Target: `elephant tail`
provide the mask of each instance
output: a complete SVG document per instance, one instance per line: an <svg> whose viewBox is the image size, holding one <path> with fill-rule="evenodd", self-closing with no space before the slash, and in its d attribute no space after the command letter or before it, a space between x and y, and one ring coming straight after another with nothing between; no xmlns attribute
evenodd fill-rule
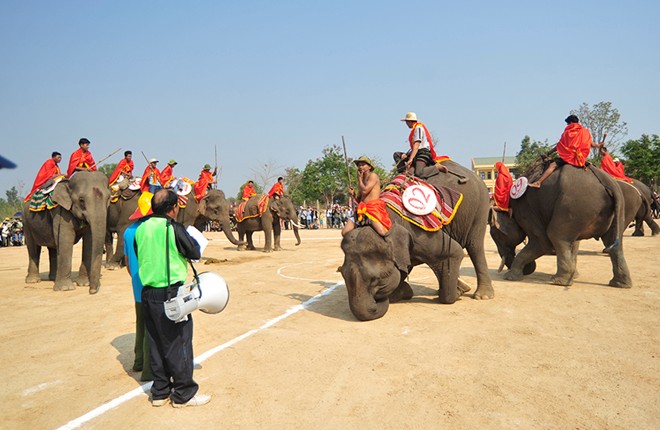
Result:
<svg viewBox="0 0 660 430"><path fill-rule="evenodd" d="M608 253L620 245L621 241L621 236L625 227L621 224L623 223L625 210L623 197L619 188L611 177L604 171L592 165L589 165L589 169L603 186L608 194L614 202L614 210L613 227L616 234L613 243L607 245L604 251Z"/></svg>

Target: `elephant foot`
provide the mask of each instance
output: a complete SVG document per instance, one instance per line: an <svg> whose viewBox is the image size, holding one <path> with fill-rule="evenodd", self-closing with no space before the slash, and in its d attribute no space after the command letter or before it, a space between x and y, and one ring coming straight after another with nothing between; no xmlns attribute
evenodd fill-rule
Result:
<svg viewBox="0 0 660 430"><path fill-rule="evenodd" d="M402 282L392 293L389 297L389 302L394 303L403 300L411 300L414 294L412 289L410 285L406 282Z"/></svg>
<svg viewBox="0 0 660 430"><path fill-rule="evenodd" d="M638 237L644 236L644 232L642 231L635 230L632 234L631 236Z"/></svg>
<svg viewBox="0 0 660 430"><path fill-rule="evenodd" d="M464 281L459 277L457 280L457 286L459 294L459 295L463 295L471 290L471 287Z"/></svg>
<svg viewBox="0 0 660 430"><path fill-rule="evenodd" d="M494 299L494 290L491 284L486 286L478 286L474 294L474 299L479 300L489 300Z"/></svg>
<svg viewBox="0 0 660 430"><path fill-rule="evenodd" d="M652 231L652 236L658 236L656 235L660 234L660 228L653 228L651 229Z"/></svg>
<svg viewBox="0 0 660 430"><path fill-rule="evenodd" d="M90 284L90 282L88 278L78 278L75 283L78 286L89 286Z"/></svg>
<svg viewBox="0 0 660 430"><path fill-rule="evenodd" d="M106 263L106 269L112 271L119 269L120 269L120 267L119 263L114 262L112 263Z"/></svg>
<svg viewBox="0 0 660 430"><path fill-rule="evenodd" d="M272 249L275 251L281 251L283 248L280 246L276 246Z"/></svg>
<svg viewBox="0 0 660 430"><path fill-rule="evenodd" d="M518 273L514 272L511 269L504 274L504 278L505 280L514 281L520 281L524 278L523 277L522 273Z"/></svg>
<svg viewBox="0 0 660 430"><path fill-rule="evenodd" d="M569 278L564 277L556 275L554 275L551 279L550 283L555 285L566 286L571 286L573 283L573 279L569 277Z"/></svg>
<svg viewBox="0 0 660 430"><path fill-rule="evenodd" d="M264 248L263 252L265 253L269 253L273 252L273 249L271 248Z"/></svg>
<svg viewBox="0 0 660 430"><path fill-rule="evenodd" d="M253 246L247 246L246 248L247 250L251 250L252 251L257 249Z"/></svg>
<svg viewBox="0 0 660 430"><path fill-rule="evenodd" d="M89 294L92 295L98 293L100 286L96 286L94 287L90 286L89 290Z"/></svg>
<svg viewBox="0 0 660 430"><path fill-rule="evenodd" d="M247 246L243 244L244 245L239 245L237 248L238 251L245 251L247 248Z"/></svg>
<svg viewBox="0 0 660 430"><path fill-rule="evenodd" d="M29 284L34 283L39 283L41 280L39 274L33 275L35 274L28 274L25 279L25 283Z"/></svg>
<svg viewBox="0 0 660 430"><path fill-rule="evenodd" d="M76 289L76 288L73 284L69 278L69 280L56 282L53 287L54 292L55 291L71 291Z"/></svg>
<svg viewBox="0 0 660 430"><path fill-rule="evenodd" d="M623 288L628 289L632 287L632 284L616 280L615 278L614 278L609 281L609 286L615 287L618 288Z"/></svg>

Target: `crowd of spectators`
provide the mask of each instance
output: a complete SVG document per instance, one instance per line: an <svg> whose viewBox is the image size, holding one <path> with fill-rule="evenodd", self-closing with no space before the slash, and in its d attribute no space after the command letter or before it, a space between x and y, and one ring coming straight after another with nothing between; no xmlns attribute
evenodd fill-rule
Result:
<svg viewBox="0 0 660 430"><path fill-rule="evenodd" d="M17 217L13 218L6 217L0 227L0 232L1 238L0 245L1 247L16 246L20 246L24 244L23 235L23 225L21 219Z"/></svg>

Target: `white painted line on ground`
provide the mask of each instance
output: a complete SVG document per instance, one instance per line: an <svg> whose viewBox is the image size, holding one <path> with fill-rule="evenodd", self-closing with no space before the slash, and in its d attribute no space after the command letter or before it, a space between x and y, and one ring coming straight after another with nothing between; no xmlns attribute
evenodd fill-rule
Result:
<svg viewBox="0 0 660 430"><path fill-rule="evenodd" d="M195 358L195 363L201 363L217 353L259 332L271 327L279 322L304 309L331 293L340 286L344 285L344 281L340 281L328 288L324 291L302 303L289 309L283 314L275 318L268 321L258 328L249 331L231 340L208 351ZM110 410L115 408L128 401L140 395L149 393L152 382L149 382L137 388L100 406L84 415L60 427L59 430L66 430L75 429Z"/></svg>

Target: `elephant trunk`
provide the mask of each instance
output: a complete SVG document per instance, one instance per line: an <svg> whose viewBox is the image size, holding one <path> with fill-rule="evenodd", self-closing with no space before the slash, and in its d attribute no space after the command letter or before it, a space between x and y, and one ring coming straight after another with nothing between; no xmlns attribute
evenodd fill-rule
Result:
<svg viewBox="0 0 660 430"><path fill-rule="evenodd" d="M296 239L296 246L298 246L301 244L301 240L299 232L299 228L296 224L292 222L294 235Z"/></svg>
<svg viewBox="0 0 660 430"><path fill-rule="evenodd" d="M240 241L235 238L231 229L229 219L226 220L221 222L221 227L223 232L227 238L233 245L240 246L245 244L245 241Z"/></svg>
<svg viewBox="0 0 660 430"><path fill-rule="evenodd" d="M377 300L369 294L364 294L364 295L353 297L349 297L349 304L351 311L356 318L362 321L368 321L380 318L387 312L389 305L389 300L387 297Z"/></svg>
<svg viewBox="0 0 660 430"><path fill-rule="evenodd" d="M90 252L87 256L85 252L83 258L87 258L89 260L83 264L87 265L89 281L89 294L96 294L100 288L100 283L101 271L106 232L105 230L107 214L106 211L101 211L100 215L90 222L90 227L91 231L89 236L91 240L90 248ZM85 247L83 243L83 248Z"/></svg>

